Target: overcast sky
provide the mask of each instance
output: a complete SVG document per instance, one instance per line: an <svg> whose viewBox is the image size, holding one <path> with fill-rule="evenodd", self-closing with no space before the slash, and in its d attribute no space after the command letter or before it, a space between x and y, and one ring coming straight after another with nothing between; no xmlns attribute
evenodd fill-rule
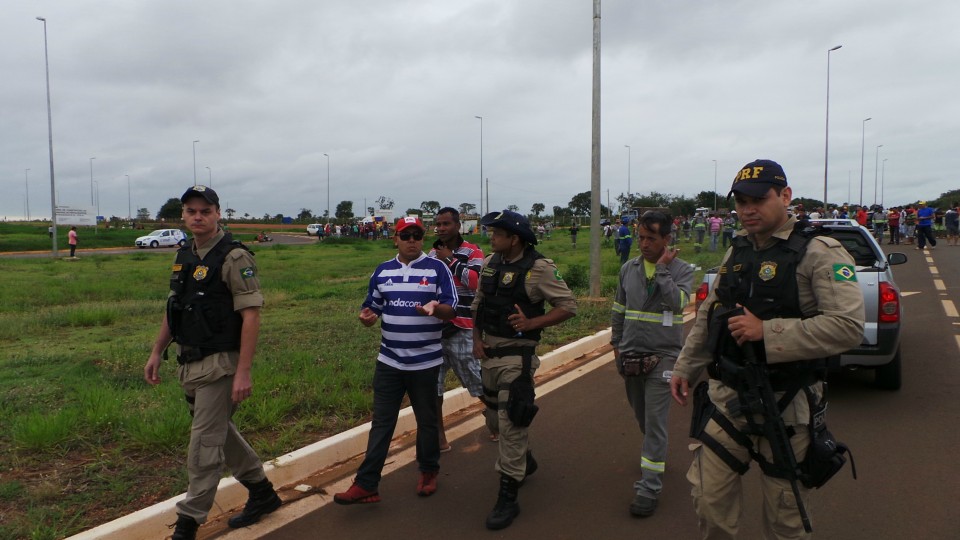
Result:
<svg viewBox="0 0 960 540"><path fill-rule="evenodd" d="M393 198L400 212L430 199L451 206L480 200L482 115L482 176L489 179L490 208L566 205L575 193L590 190L593 0L213 0L8 0L0 20L0 187L0 218L22 217L27 182L31 217L50 216L50 179L44 67L43 16L48 26L55 176L60 205L90 205L91 157L102 215L128 215L128 174L133 208L146 207L152 214L195 182L214 185L223 205L254 216L327 210L327 153L331 214L340 200L353 200L355 213L381 195ZM602 3L602 190L604 202L627 190L629 153L631 190L692 195L713 188L716 159L718 191L725 194L737 169L755 158L771 158L782 164L796 195L822 199L828 48L843 45L830 55L829 202L860 201L861 137L865 133L863 202L883 201L887 206L933 197L959 187L960 3L946 0L747 1L607 0ZM875 196L878 156L885 189Z"/></svg>

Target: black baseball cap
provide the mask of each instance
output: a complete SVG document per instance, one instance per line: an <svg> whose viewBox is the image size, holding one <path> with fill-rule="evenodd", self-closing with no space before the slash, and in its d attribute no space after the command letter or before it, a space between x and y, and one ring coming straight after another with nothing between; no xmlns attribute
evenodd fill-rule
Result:
<svg viewBox="0 0 960 540"><path fill-rule="evenodd" d="M201 197L209 203L219 207L219 198L217 193L212 188L202 185L194 185L187 189L180 199L181 203L185 203L190 197Z"/></svg>
<svg viewBox="0 0 960 540"><path fill-rule="evenodd" d="M772 187L787 187L787 178L781 166L772 160L758 159L743 166L736 176L731 187L728 197L734 193L738 193L752 197L761 198L765 196Z"/></svg>
<svg viewBox="0 0 960 540"><path fill-rule="evenodd" d="M499 212L492 212L482 217L479 223L484 226L504 229L516 235L520 236L523 240L532 245L537 244L537 238L531 227L527 218L516 212L508 210L504 210Z"/></svg>

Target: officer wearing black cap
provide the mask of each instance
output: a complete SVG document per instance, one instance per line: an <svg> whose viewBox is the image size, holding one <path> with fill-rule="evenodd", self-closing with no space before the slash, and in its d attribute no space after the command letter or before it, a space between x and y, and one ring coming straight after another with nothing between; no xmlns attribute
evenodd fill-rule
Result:
<svg viewBox="0 0 960 540"><path fill-rule="evenodd" d="M145 380L152 385L160 384L160 361L171 341L177 341L178 379L183 389L193 418L188 453L188 490L185 498L177 503L177 521L172 540L192 540L212 507L224 465L251 492L243 512L228 520L229 527L244 527L254 523L262 516L279 508L281 501L266 476L260 459L240 434L231 419L236 406L252 394L251 367L258 335L263 297L252 252L219 227L220 211L218 194L209 187L194 185L181 196L183 221L194 237L177 254L172 270L167 308L159 333L144 369Z"/></svg>
<svg viewBox="0 0 960 540"><path fill-rule="evenodd" d="M694 397L695 438L699 439L688 474L702 538L737 538L742 504L741 474L756 460L761 469L763 538L809 538L793 488L774 463L767 432L758 429L756 415L743 412L754 404L743 391L745 358L754 358L765 365L796 461L802 463L810 448L813 411L825 411L822 382L826 359L856 346L862 341L864 320L863 298L856 280L854 261L836 239L813 234L787 212L793 194L781 165L769 160L756 160L740 168L731 187L742 229L734 235L733 244L721 263L719 273L675 364L670 384L673 399L686 406L690 382L698 379L705 368L711 379L698 387ZM801 485L797 491L806 508L810 490ZM717 316L729 309L730 317Z"/></svg>
<svg viewBox="0 0 960 540"><path fill-rule="evenodd" d="M474 316L474 354L481 359L481 376L488 408L485 414L490 431L499 433L499 455L495 468L501 475L498 499L486 522L487 528L496 530L508 527L519 513L517 500L518 490L524 479L536 470L537 464L528 448L528 426L537 409L533 402L533 375L540 363L535 353L543 328L558 324L574 316L576 312L576 300L562 279L555 264L534 249L537 239L527 219L518 213L506 210L485 215L480 223L487 228L493 253L486 257L480 276L480 283L472 308ZM545 311L545 303L551 304L552 310Z"/></svg>

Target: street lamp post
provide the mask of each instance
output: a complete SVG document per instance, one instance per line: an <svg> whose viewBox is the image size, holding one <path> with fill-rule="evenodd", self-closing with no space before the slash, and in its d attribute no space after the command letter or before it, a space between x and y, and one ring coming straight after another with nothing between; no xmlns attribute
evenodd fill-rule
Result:
<svg viewBox="0 0 960 540"><path fill-rule="evenodd" d="M842 47L842 45L837 45L827 51L827 81L826 100L825 145L824 172L824 183L823 206L825 212L828 207L827 199L828 187L828 166L829 134L829 99L830 77L830 53Z"/></svg>
<svg viewBox="0 0 960 540"><path fill-rule="evenodd" d="M631 156L631 145L624 145L628 152L628 166L627 189L627 194L628 208L632 206L631 189L631 165L632 161Z"/></svg>
<svg viewBox="0 0 960 540"><path fill-rule="evenodd" d="M327 219L328 224L330 220L330 162L330 158L329 154L325 153L323 154L327 159L327 213L326 215Z"/></svg>
<svg viewBox="0 0 960 540"><path fill-rule="evenodd" d="M91 199L91 206L95 205L94 204L94 191L93 168L93 161L97 157L89 157L90 165L90 177Z"/></svg>
<svg viewBox="0 0 960 540"><path fill-rule="evenodd" d="M212 170L209 166L205 166L205 167L208 171L208 179L209 187L213 187L212 180Z"/></svg>
<svg viewBox="0 0 960 540"><path fill-rule="evenodd" d="M27 168L25 171L25 187L26 213L26 217L28 221L30 220L29 199L29 187L28 174L31 169Z"/></svg>
<svg viewBox="0 0 960 540"><path fill-rule="evenodd" d="M877 203L877 198L878 186L877 182L878 178L879 158L879 149L885 145L881 144L876 147L875 169L874 204L875 206Z"/></svg>
<svg viewBox="0 0 960 540"><path fill-rule="evenodd" d="M129 175L125 175L126 179L127 179L128 191L128 220L132 220L131 203L131 190L130 179Z"/></svg>
<svg viewBox="0 0 960 540"><path fill-rule="evenodd" d="M51 200L51 225L52 253L53 257L58 256L57 241L56 210L56 194L53 151L52 134L52 119L49 74L49 62L46 19L39 16L35 18L43 23L44 31L45 63L48 123L49 158L50 164Z"/></svg>
<svg viewBox="0 0 960 540"><path fill-rule="evenodd" d="M194 140L193 143L193 168L194 184L196 187L197 183L196 162L196 143L201 142L198 140Z"/></svg>
<svg viewBox="0 0 960 540"><path fill-rule="evenodd" d="M715 166L714 183L714 212L718 211L717 210L717 160L713 160Z"/></svg>
<svg viewBox="0 0 960 540"><path fill-rule="evenodd" d="M873 118L867 118L862 121L862 133L861 156L860 186L859 206L862 206L863 202L863 174L864 154L865 132L865 123Z"/></svg>
<svg viewBox="0 0 960 540"><path fill-rule="evenodd" d="M95 204L96 213L95 220L96 225L99 221L100 212L99 201L99 181L94 181L96 191Z"/></svg>
<svg viewBox="0 0 960 540"><path fill-rule="evenodd" d="M483 147L483 116L475 116L475 118L480 120L480 199L479 216L483 217ZM478 222L478 224L478 230L480 227Z"/></svg>
<svg viewBox="0 0 960 540"><path fill-rule="evenodd" d="M889 158L885 158L881 164L880 195L880 201L881 207L884 203L884 196L885 186L884 182L885 170L885 164L888 159Z"/></svg>

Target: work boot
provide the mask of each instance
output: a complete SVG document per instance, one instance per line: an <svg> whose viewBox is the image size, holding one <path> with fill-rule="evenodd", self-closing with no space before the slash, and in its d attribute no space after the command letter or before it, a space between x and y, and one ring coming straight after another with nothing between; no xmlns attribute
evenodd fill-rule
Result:
<svg viewBox="0 0 960 540"><path fill-rule="evenodd" d="M191 517L180 514L178 514L178 518L172 535L170 540L195 540L199 524Z"/></svg>
<svg viewBox="0 0 960 540"><path fill-rule="evenodd" d="M658 500L638 493L634 499L630 506L630 512L633 516L640 517L649 517L654 513L657 507Z"/></svg>
<svg viewBox="0 0 960 540"><path fill-rule="evenodd" d="M258 522L261 516L271 513L276 510L281 506L282 502L275 491L271 482L266 478L263 480L255 483L240 481L249 491L249 496L242 513L232 517L227 521L230 528L239 528L248 526Z"/></svg>
<svg viewBox="0 0 960 540"><path fill-rule="evenodd" d="M499 530L508 527L520 512L520 508L517 501L518 494L519 482L510 477L505 475L501 475L498 499L493 509L488 516L486 520L486 527L491 530Z"/></svg>
<svg viewBox="0 0 960 540"><path fill-rule="evenodd" d="M438 471L420 471L417 489L418 495L424 497L429 496L436 492L437 488L437 483Z"/></svg>

